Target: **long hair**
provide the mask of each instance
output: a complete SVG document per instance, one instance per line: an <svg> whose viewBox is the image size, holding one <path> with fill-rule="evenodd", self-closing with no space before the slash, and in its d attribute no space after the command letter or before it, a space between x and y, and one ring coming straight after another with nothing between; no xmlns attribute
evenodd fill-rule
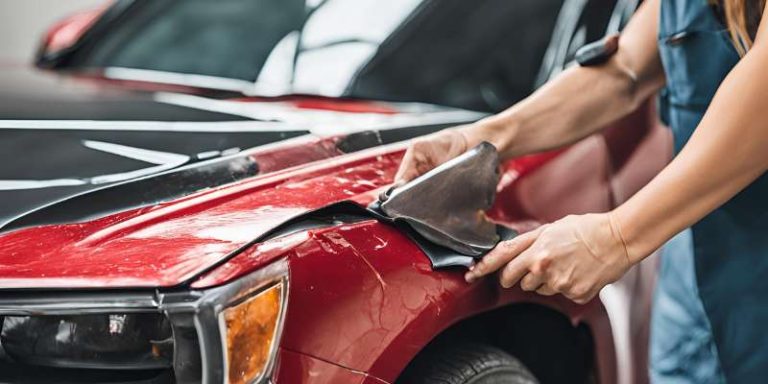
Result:
<svg viewBox="0 0 768 384"><path fill-rule="evenodd" d="M754 42L755 35L765 6L766 0L710 0L715 6L722 7L725 22L728 28L731 39L736 49L741 56L746 55L746 51L750 49Z"/></svg>

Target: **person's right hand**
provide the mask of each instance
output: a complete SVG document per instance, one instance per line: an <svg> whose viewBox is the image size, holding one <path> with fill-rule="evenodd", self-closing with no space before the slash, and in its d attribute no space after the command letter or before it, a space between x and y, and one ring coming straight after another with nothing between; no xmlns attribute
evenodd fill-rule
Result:
<svg viewBox="0 0 768 384"><path fill-rule="evenodd" d="M462 154L469 149L469 144L464 132L463 133L460 127L443 130L423 137L418 138L411 142L404 156L399 169L395 177L395 186L400 186L410 181L440 165Z"/></svg>

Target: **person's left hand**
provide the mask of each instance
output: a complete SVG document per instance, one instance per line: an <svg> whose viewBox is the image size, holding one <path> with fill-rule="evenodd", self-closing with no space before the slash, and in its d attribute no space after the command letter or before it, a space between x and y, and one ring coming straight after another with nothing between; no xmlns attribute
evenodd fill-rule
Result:
<svg viewBox="0 0 768 384"><path fill-rule="evenodd" d="M577 303L583 304L591 300L604 286L617 280L627 271L632 264L621 236L620 229L613 224L610 214L589 214L567 217L499 244L465 275L467 282L474 282L479 278L502 268L499 275L501 285L507 289L513 286L519 281L523 291L535 291L543 295L552 295L560 293Z"/></svg>

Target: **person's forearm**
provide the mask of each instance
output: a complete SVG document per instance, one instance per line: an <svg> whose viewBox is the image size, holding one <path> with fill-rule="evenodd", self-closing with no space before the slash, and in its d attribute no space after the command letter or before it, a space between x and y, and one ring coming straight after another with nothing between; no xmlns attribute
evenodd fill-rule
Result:
<svg viewBox="0 0 768 384"><path fill-rule="evenodd" d="M532 95L501 114L492 117L471 128L480 131L479 137L489 137L505 158L556 148L575 142L595 132L609 123L635 110L640 99L637 95L633 79L626 72L619 69L614 61L603 66L590 68L575 67L570 69Z"/></svg>
<svg viewBox="0 0 768 384"><path fill-rule="evenodd" d="M748 53L723 82L701 123L683 150L655 179L624 204L611 213L625 238L630 257L636 261L648 255L681 230L685 229L728 200L765 172L768 167L768 129L766 103L768 99L768 76L764 69L768 59L768 46L756 47Z"/></svg>
<svg viewBox="0 0 768 384"><path fill-rule="evenodd" d="M619 50L607 63L594 67L574 67L567 70L527 98L504 112L481 121L464 129L465 136L470 147L484 140L489 141L497 147L505 158L554 148L572 143L595 132L611 122L635 110L641 102L662 86L664 79L656 45L656 27L658 16L658 0L645 2L625 30L619 43Z"/></svg>

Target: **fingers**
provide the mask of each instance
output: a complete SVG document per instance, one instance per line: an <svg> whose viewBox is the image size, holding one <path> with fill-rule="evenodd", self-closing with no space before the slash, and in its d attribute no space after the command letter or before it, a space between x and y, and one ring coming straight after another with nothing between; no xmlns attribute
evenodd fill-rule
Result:
<svg viewBox="0 0 768 384"><path fill-rule="evenodd" d="M470 282L498 270L500 271L498 277L500 285L507 289L519 284L522 291L531 292L535 291L543 295L561 294L565 297L579 304L586 304L592 300L606 284L616 280L626 269L625 254L613 244L612 238L604 241L600 236L612 236L611 229L606 226L604 218L592 215L568 217L523 235L511 241L502 242L480 261L465 277Z"/></svg>
<svg viewBox="0 0 768 384"><path fill-rule="evenodd" d="M567 298L578 304L585 304L589 302L599 293L599 289L595 289L584 287L578 286L571 288L564 292L560 292Z"/></svg>
<svg viewBox="0 0 768 384"><path fill-rule="evenodd" d="M465 280L470 283L483 276L487 275L496 271L533 244L541 230L538 229L519 236L511 240L501 242L490 252L481 259L470 271L465 274Z"/></svg>
<svg viewBox="0 0 768 384"><path fill-rule="evenodd" d="M552 296L558 293L557 291L551 288L546 284L545 284L535 291L539 294L546 296Z"/></svg>
<svg viewBox="0 0 768 384"><path fill-rule="evenodd" d="M467 150L468 142L464 132L458 129L454 128L437 132L427 136L416 139L412 142L403 157L400 168L395 176L395 181L401 184L408 182L414 179L450 159L459 155Z"/></svg>
<svg viewBox="0 0 768 384"><path fill-rule="evenodd" d="M415 147L413 144L409 146L401 162L401 164L394 178L395 186L400 186L415 178L419 176L414 156L415 156Z"/></svg>
<svg viewBox="0 0 768 384"><path fill-rule="evenodd" d="M520 281L520 286L523 291L536 291L540 288L545 285L545 280L543 274L530 272L525 275ZM505 285L503 281L502 283L503 287Z"/></svg>
<svg viewBox="0 0 768 384"><path fill-rule="evenodd" d="M543 282L543 278L540 274L530 271L530 256L524 251L508 263L501 272L499 278L500 285L505 288L510 288L517 284L523 277L530 272L532 276L528 278L527 283L529 286L527 290L532 291L538 288Z"/></svg>

